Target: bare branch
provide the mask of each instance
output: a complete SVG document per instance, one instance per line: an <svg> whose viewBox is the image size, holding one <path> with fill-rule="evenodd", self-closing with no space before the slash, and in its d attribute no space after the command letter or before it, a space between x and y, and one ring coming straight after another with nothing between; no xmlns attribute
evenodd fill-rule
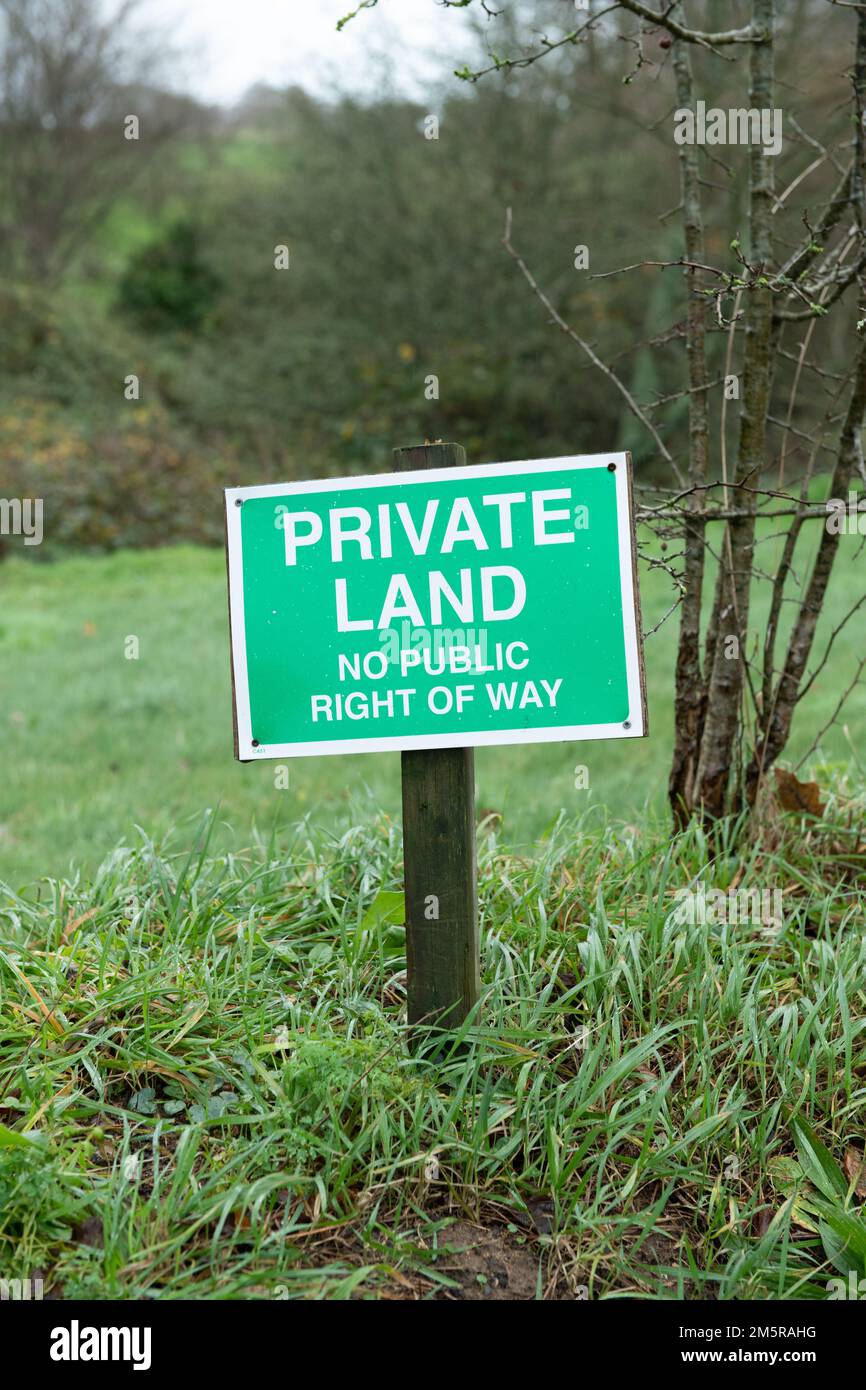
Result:
<svg viewBox="0 0 866 1390"><path fill-rule="evenodd" d="M701 31L688 28L672 17L672 13L677 7L676 3L672 4L663 12L657 12L637 0L620 0L622 7L652 25L667 29L675 38L704 47L713 49L733 44L762 44L767 42L770 36L767 31L759 26L747 26L743 28L714 32Z"/></svg>
<svg viewBox="0 0 866 1390"><path fill-rule="evenodd" d="M647 417L622 381L607 364L602 361L587 342L564 320L540 286L523 259L513 246L511 239L512 211L510 207L506 210L505 230L502 240L503 246L515 262L536 296L548 311L555 324L575 342L594 364L616 387L622 395L630 411L650 433L660 453L671 466L681 485L685 487L685 481L676 462L653 424Z"/></svg>

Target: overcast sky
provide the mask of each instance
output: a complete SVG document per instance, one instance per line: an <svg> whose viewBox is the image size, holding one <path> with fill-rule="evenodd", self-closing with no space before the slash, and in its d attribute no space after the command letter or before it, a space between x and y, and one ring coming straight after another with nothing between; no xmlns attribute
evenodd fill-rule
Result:
<svg viewBox="0 0 866 1390"><path fill-rule="evenodd" d="M459 11L445 11L433 0L380 0L375 8L362 12L338 35L335 23L353 9L358 0L152 0L147 8L193 55L183 67L186 89L202 100L231 104L258 80L277 85L298 84L318 92L327 92L336 76L342 89L367 92L375 82L376 56L387 50L398 64L401 83L413 92L446 78L458 61L470 56L465 39L465 16Z"/></svg>

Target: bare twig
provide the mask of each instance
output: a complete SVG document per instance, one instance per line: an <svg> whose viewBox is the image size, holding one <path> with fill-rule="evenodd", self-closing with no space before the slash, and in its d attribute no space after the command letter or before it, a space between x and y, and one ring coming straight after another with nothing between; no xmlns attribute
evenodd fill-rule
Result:
<svg viewBox="0 0 866 1390"><path fill-rule="evenodd" d="M685 488L685 480L676 462L653 424L647 417L616 373L597 355L589 344L565 321L541 287L520 254L514 247L511 240L512 220L512 211L510 207L506 209L505 229L501 243L517 265L533 292L547 310L555 324L580 347L598 369L613 383L622 395L630 411L648 431L662 456L670 465L681 485Z"/></svg>

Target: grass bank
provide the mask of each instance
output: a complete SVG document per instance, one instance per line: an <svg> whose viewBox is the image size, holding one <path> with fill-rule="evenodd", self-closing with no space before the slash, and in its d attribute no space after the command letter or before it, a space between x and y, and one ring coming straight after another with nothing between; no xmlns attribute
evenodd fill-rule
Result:
<svg viewBox="0 0 866 1390"><path fill-rule="evenodd" d="M479 835L484 997L459 1059L412 1060L405 1049L405 934L398 924L402 844L387 814L336 835L299 824L283 848L265 840L240 853L213 852L214 818L203 821L192 856L146 840L109 856L89 883L48 881L36 899L0 888L0 1277L40 1277L55 1295L101 1298L183 1297L594 1298L627 1294L652 1298L827 1298L828 1279L847 1267L866 1273L861 1124L866 1090L863 795L857 803L831 798L824 821L808 829L792 818L766 825L763 848L711 850L697 829L671 841L609 826L598 813L556 824L538 857L514 855L484 826ZM784 908L776 924L683 921L675 895L697 885L779 891Z"/></svg>

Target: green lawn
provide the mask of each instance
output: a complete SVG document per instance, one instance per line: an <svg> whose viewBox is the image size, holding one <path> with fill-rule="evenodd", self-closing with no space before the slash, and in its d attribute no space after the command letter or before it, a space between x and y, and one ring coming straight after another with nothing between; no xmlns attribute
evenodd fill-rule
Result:
<svg viewBox="0 0 866 1390"><path fill-rule="evenodd" d="M287 791L274 788L274 765L238 765L232 756L224 560L220 552L183 547L38 564L12 559L0 571L0 715L5 737L0 803L0 878L18 886L41 875L66 873L71 861L90 872L117 842L138 843L138 827L153 837L176 825L175 844L182 849L206 807L218 812L217 847L248 846L255 827L265 836L307 814L332 829L360 822L371 804L399 814L399 755L393 754L294 760ZM580 814L591 804L619 818L640 818L646 808L663 815L672 723L672 683L677 617L672 618L646 644L651 735L641 742L547 745L481 750L476 755L478 808L502 812L504 838L513 848L537 842L561 812ZM821 676L797 729L792 752L805 751L852 672L857 653L852 623L836 644L831 668ZM671 603L669 581L661 571L641 573L645 629L652 628ZM840 564L834 579L834 622L859 595L857 566ZM861 686L845 713L854 745L863 737L866 694ZM850 764L852 747L838 729L824 740L825 755ZM131 634L139 638L140 659L126 660L123 641ZM576 764L589 769L589 790L574 790Z"/></svg>

